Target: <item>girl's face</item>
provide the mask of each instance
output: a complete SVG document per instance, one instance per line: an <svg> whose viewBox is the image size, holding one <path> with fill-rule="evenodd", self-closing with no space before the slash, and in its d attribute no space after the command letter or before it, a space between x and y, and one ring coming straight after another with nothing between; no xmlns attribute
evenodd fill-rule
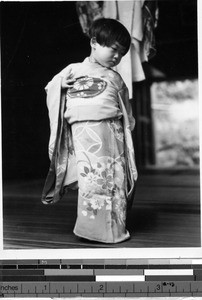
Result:
<svg viewBox="0 0 202 300"><path fill-rule="evenodd" d="M125 48L118 43L116 43L108 47L109 46L102 46L98 43L92 39L91 41L91 45L92 49L91 56L92 61L94 61L102 65L103 66L111 68L119 64L122 58L125 54Z"/></svg>

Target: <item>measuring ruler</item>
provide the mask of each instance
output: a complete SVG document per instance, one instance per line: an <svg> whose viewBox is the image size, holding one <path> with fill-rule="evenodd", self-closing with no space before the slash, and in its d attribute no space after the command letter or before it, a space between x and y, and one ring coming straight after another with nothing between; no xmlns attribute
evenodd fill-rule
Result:
<svg viewBox="0 0 202 300"><path fill-rule="evenodd" d="M192 261L188 260L174 260L169 263L162 260L155 261L149 260L138 260L97 260L36 260L0 261L0 276L1 280L0 287L0 297L77 297L79 296L88 297L156 297L193 296L198 297L202 296L202 264L197 263L197 260Z"/></svg>

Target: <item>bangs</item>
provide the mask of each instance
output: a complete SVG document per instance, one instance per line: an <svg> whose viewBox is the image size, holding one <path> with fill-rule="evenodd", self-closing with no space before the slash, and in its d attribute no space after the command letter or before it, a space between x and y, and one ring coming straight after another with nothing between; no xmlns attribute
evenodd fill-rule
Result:
<svg viewBox="0 0 202 300"><path fill-rule="evenodd" d="M127 53L130 47L131 41L130 35L129 37L123 32L111 32L111 34L103 32L98 38L97 36L97 41L100 45L109 47L116 43L118 43L125 48L125 53Z"/></svg>

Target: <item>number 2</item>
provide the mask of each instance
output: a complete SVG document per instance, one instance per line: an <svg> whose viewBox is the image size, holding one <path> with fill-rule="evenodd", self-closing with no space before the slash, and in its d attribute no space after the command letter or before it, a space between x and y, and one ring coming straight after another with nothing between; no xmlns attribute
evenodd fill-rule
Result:
<svg viewBox="0 0 202 300"><path fill-rule="evenodd" d="M103 291L104 287L105 286L101 285L99 287L99 291Z"/></svg>

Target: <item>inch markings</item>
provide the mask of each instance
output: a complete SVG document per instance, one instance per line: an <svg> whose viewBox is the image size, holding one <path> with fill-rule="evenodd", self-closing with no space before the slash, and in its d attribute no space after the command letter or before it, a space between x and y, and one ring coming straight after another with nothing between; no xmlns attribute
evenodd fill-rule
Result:
<svg viewBox="0 0 202 300"><path fill-rule="evenodd" d="M147 295L148 296L153 295L158 296L162 295L167 296L175 296L173 295L182 296L202 296L202 281L195 282L191 281L182 282L182 281L156 281L151 282L77 282L79 283L71 282L25 282L21 283L17 282L3 282L0 287L1 297L20 297L20 295L31 295L37 297L44 295L44 296L55 295L59 296L70 295L75 296L80 295L85 296L87 293L92 295L99 294L105 296L108 294L113 295L113 296L118 294L121 296L132 296L136 295L141 296Z"/></svg>

